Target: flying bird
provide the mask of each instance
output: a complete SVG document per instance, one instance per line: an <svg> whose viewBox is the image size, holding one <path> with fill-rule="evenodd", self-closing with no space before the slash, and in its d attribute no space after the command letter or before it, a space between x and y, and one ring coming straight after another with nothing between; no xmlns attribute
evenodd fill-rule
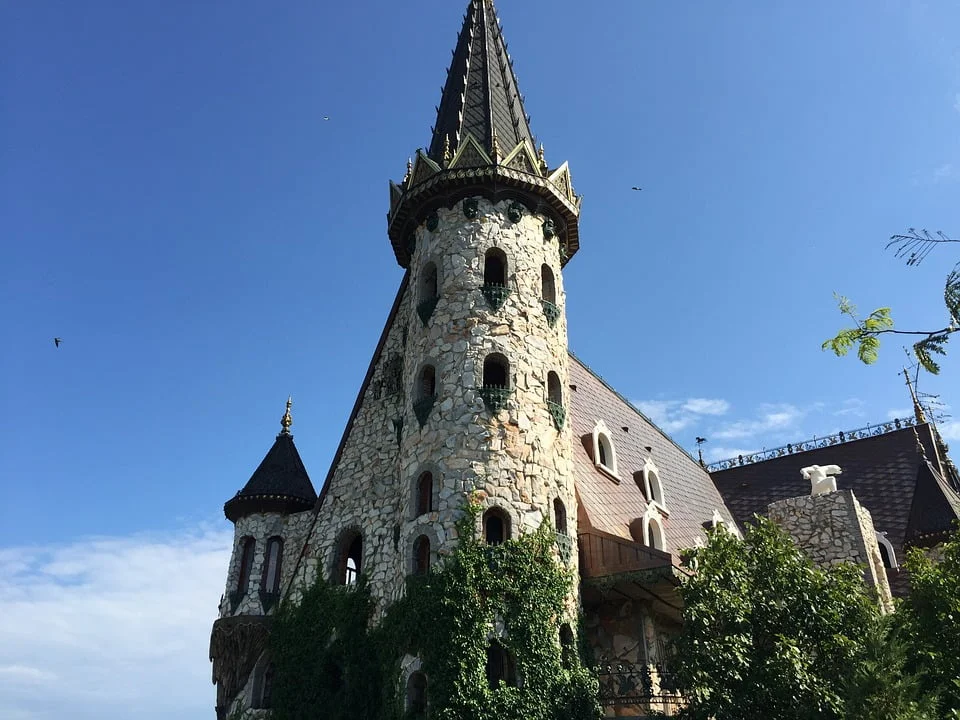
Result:
<svg viewBox="0 0 960 720"><path fill-rule="evenodd" d="M323 119L325 121L329 121L330 119L330 117L328 116L323 116L322 120Z"/></svg>
<svg viewBox="0 0 960 720"><path fill-rule="evenodd" d="M62 338L58 337L54 338L55 347L59 347L62 342Z"/></svg>
<svg viewBox="0 0 960 720"><path fill-rule="evenodd" d="M641 187L633 186L631 189L635 191L642 191L642 189Z"/></svg>

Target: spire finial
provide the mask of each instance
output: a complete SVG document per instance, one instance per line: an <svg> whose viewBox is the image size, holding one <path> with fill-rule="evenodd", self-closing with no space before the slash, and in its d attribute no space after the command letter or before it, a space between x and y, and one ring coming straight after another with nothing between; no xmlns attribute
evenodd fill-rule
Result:
<svg viewBox="0 0 960 720"><path fill-rule="evenodd" d="M284 415L281 420L282 431L281 434L286 435L290 435L290 428L293 422L291 413L292 401L292 396L288 396L288 399L286 403L286 410Z"/></svg>
<svg viewBox="0 0 960 720"><path fill-rule="evenodd" d="M906 379L906 384L909 390L911 396L916 422L919 424L926 424L927 420L922 406L920 403L914 387L910 377L908 369L904 367L903 371Z"/></svg>
<svg viewBox="0 0 960 720"><path fill-rule="evenodd" d="M545 150L542 141L539 146L538 153L538 157L540 168L543 173L547 172L548 168L547 164L545 160Z"/></svg>
<svg viewBox="0 0 960 720"><path fill-rule="evenodd" d="M445 166L449 165L452 158L451 148L450 137L449 133L445 135L443 153L443 162Z"/></svg>
<svg viewBox="0 0 960 720"><path fill-rule="evenodd" d="M501 152L500 148L498 134L495 128L492 137L491 150L495 164L499 164L501 157Z"/></svg>
<svg viewBox="0 0 960 720"><path fill-rule="evenodd" d="M404 177L403 182L405 185L411 179L413 167L413 162L411 158L408 158L407 163L406 173Z"/></svg>

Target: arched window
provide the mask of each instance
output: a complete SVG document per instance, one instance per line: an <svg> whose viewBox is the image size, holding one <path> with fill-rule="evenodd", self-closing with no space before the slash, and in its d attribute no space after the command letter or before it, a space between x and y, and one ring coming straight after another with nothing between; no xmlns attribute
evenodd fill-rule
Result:
<svg viewBox="0 0 960 720"><path fill-rule="evenodd" d="M561 661L564 667L569 669L572 666L575 653L575 644L573 631L568 623L563 623L560 628L559 635L561 650Z"/></svg>
<svg viewBox="0 0 960 720"><path fill-rule="evenodd" d="M898 569L899 567L894 547L886 536L886 533L876 532L875 533L882 561L885 568L892 569Z"/></svg>
<svg viewBox="0 0 960 720"><path fill-rule="evenodd" d="M498 545L509 539L511 530L509 516L502 510L498 508L491 508L484 513L482 522L483 526L484 539L490 545Z"/></svg>
<svg viewBox="0 0 960 720"><path fill-rule="evenodd" d="M494 286L505 287L507 274L507 259L505 253L501 250L497 248L492 248L486 252L484 262L484 285L489 287Z"/></svg>
<svg viewBox="0 0 960 720"><path fill-rule="evenodd" d="M413 410L422 428L429 418L435 402L437 386L436 381L436 369L431 365L425 365L420 372L418 380L415 384L413 395Z"/></svg>
<svg viewBox="0 0 960 720"><path fill-rule="evenodd" d="M433 476L431 472L427 471L420 475L417 482L416 497L416 516L434 511L433 502Z"/></svg>
<svg viewBox="0 0 960 720"><path fill-rule="evenodd" d="M433 398L436 394L436 371L434 367L430 365L425 365L421 372L418 398Z"/></svg>
<svg viewBox="0 0 960 720"><path fill-rule="evenodd" d="M659 476L659 472L653 462L648 459L645 464L643 473L646 487L646 495L649 502L658 504L661 508L665 507L664 495Z"/></svg>
<svg viewBox="0 0 960 720"><path fill-rule="evenodd" d="M426 713L427 707L427 679L424 673L415 670L408 678L407 683L407 710L412 714L422 714Z"/></svg>
<svg viewBox="0 0 960 720"><path fill-rule="evenodd" d="M665 551L665 539L662 527L660 521L653 517L648 517L647 522L646 543L648 546L661 551Z"/></svg>
<svg viewBox="0 0 960 720"><path fill-rule="evenodd" d="M357 583L362 569L362 561L363 547L362 536L356 532L352 532L342 539L338 568L338 580L341 585L353 585Z"/></svg>
<svg viewBox="0 0 960 720"><path fill-rule="evenodd" d="M267 541L263 571L261 582L261 592L275 594L279 594L280 584L283 543L281 537L272 537Z"/></svg>
<svg viewBox="0 0 960 720"><path fill-rule="evenodd" d="M251 708L256 709L268 709L272 708L272 695L274 683L275 671L274 663L262 660L256 671L254 678L253 698L252 699Z"/></svg>
<svg viewBox="0 0 960 720"><path fill-rule="evenodd" d="M484 360L483 371L483 388L490 389L505 389L509 388L509 362L505 356L496 353L487 356Z"/></svg>
<svg viewBox="0 0 960 720"><path fill-rule="evenodd" d="M413 548L413 566L414 574L419 575L425 575L429 572L431 553L430 541L425 535L421 535L415 540Z"/></svg>
<svg viewBox="0 0 960 720"><path fill-rule="evenodd" d="M256 542L254 538L248 536L241 539L242 547L240 565L237 581L236 592L241 595L247 592L252 569Z"/></svg>
<svg viewBox="0 0 960 720"><path fill-rule="evenodd" d="M543 264L541 268L541 285L542 299L552 304L556 305L556 291L554 275L549 265Z"/></svg>
<svg viewBox="0 0 960 720"><path fill-rule="evenodd" d="M567 534L567 513L563 502L559 498L555 498L553 503L554 509L555 528L557 533L563 534Z"/></svg>
<svg viewBox="0 0 960 720"><path fill-rule="evenodd" d="M429 262L424 268L422 272L420 290L420 302L436 299L438 296L438 275L437 268L434 262Z"/></svg>
<svg viewBox="0 0 960 720"><path fill-rule="evenodd" d="M559 377L556 372L550 371L548 374L548 400L558 405L563 405L563 400L562 387Z"/></svg>
<svg viewBox="0 0 960 720"><path fill-rule="evenodd" d="M604 422L600 419L596 424L593 430L592 435L594 454L594 463L609 474L618 482L617 469L617 460L616 451L609 433Z"/></svg>
<svg viewBox="0 0 960 720"><path fill-rule="evenodd" d="M515 662L511 654L496 640L492 640L487 650L486 675L489 688L495 690L501 682L513 688L517 685L516 669Z"/></svg>

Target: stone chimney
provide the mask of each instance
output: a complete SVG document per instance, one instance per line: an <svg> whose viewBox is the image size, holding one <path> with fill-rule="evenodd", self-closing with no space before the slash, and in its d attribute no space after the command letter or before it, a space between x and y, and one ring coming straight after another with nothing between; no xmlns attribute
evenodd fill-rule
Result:
<svg viewBox="0 0 960 720"><path fill-rule="evenodd" d="M768 505L767 515L782 527L817 565L826 566L840 562L851 562L863 567L865 581L876 589L880 605L885 613L893 610L892 598L870 511L862 507L851 490L837 490L835 476L842 472L837 465L807 467L801 470L802 476L812 482L811 495L781 500Z"/></svg>

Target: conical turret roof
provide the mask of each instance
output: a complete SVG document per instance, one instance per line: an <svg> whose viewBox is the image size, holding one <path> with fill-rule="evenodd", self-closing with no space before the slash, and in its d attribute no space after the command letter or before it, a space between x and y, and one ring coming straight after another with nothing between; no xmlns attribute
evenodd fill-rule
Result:
<svg viewBox="0 0 960 720"><path fill-rule="evenodd" d="M502 148L511 150L525 140L534 148L534 142L518 85L492 0L472 0L467 10L444 88L428 154L436 162L443 163L445 150L455 152L469 132L487 152L493 153L495 137Z"/></svg>
<svg viewBox="0 0 960 720"><path fill-rule="evenodd" d="M282 420L283 429L268 452L243 488L223 506L227 518L234 522L247 515L258 512L279 512L284 514L303 511L312 508L318 498L289 430L292 420L290 416L290 401L288 400L287 411Z"/></svg>

